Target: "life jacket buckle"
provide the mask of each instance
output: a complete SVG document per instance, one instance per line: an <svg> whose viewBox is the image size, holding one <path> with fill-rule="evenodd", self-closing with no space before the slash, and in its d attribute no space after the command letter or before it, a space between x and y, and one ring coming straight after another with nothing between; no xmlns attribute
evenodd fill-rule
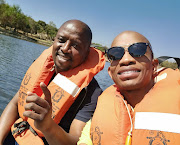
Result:
<svg viewBox="0 0 180 145"><path fill-rule="evenodd" d="M16 123L14 124L14 128L16 128L16 129L12 131L12 135L14 135L16 132L16 135L20 135L22 133L26 130L29 129L35 136L38 135L35 131L29 124L27 121L22 121L18 123Z"/></svg>

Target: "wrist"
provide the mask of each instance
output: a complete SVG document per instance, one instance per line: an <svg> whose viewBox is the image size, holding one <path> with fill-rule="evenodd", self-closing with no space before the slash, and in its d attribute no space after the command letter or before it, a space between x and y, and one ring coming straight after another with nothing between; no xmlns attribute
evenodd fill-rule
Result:
<svg viewBox="0 0 180 145"><path fill-rule="evenodd" d="M51 132L52 128L54 125L55 124L57 124L52 120L54 119L49 119L48 122L46 122L40 130L43 134Z"/></svg>

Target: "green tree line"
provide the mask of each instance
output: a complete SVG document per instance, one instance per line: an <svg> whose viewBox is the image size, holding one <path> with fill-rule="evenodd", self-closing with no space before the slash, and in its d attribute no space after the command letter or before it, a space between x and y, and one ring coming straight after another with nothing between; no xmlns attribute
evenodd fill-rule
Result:
<svg viewBox="0 0 180 145"><path fill-rule="evenodd" d="M102 51L103 52L105 52L106 48L107 49L109 48L98 43L93 43L92 42L91 47L94 47Z"/></svg>
<svg viewBox="0 0 180 145"><path fill-rule="evenodd" d="M175 69L179 68L178 67L178 66L176 62L165 61L160 64L161 67L165 67Z"/></svg>
<svg viewBox="0 0 180 145"><path fill-rule="evenodd" d="M36 38L37 37L41 39L46 39L53 40L56 34L58 29L57 29L55 24L51 21L47 24L43 21L42 20L36 21L32 18L31 17L24 14L21 9L18 5L15 5L11 6L4 1L5 0L0 0L0 26L6 29L10 28L14 33L17 33L19 31L24 31L22 32L26 35L28 35L29 32L32 36L32 34L36 34Z"/></svg>

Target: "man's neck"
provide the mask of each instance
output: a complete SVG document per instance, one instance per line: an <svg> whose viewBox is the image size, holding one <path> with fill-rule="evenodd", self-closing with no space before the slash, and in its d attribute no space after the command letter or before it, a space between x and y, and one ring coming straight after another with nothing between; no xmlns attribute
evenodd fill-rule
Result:
<svg viewBox="0 0 180 145"><path fill-rule="evenodd" d="M125 90L121 91L121 93L130 105L134 108L136 105L137 104L140 102L141 102L141 101L144 97L151 89L154 85L154 82L151 82L150 84L142 88L133 90Z"/></svg>

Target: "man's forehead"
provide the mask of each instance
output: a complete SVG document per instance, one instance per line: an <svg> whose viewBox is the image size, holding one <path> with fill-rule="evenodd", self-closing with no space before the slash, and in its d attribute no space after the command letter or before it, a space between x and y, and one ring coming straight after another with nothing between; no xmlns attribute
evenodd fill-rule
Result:
<svg viewBox="0 0 180 145"><path fill-rule="evenodd" d="M117 36L112 43L112 47L115 46L127 46L127 45L139 42L143 42L148 43L148 40L142 35L138 33L130 32L132 33L127 32L129 33L124 33Z"/></svg>
<svg viewBox="0 0 180 145"><path fill-rule="evenodd" d="M79 33L77 34L82 33L83 33L83 29L81 25L77 23L67 23L63 24L60 28L59 31L64 31L62 30L69 31L75 33Z"/></svg>
<svg viewBox="0 0 180 145"><path fill-rule="evenodd" d="M59 37L64 37L74 39L81 39L81 34L82 36L81 32L78 31L74 26L70 25L66 26L68 27L61 27L58 32L57 35Z"/></svg>

